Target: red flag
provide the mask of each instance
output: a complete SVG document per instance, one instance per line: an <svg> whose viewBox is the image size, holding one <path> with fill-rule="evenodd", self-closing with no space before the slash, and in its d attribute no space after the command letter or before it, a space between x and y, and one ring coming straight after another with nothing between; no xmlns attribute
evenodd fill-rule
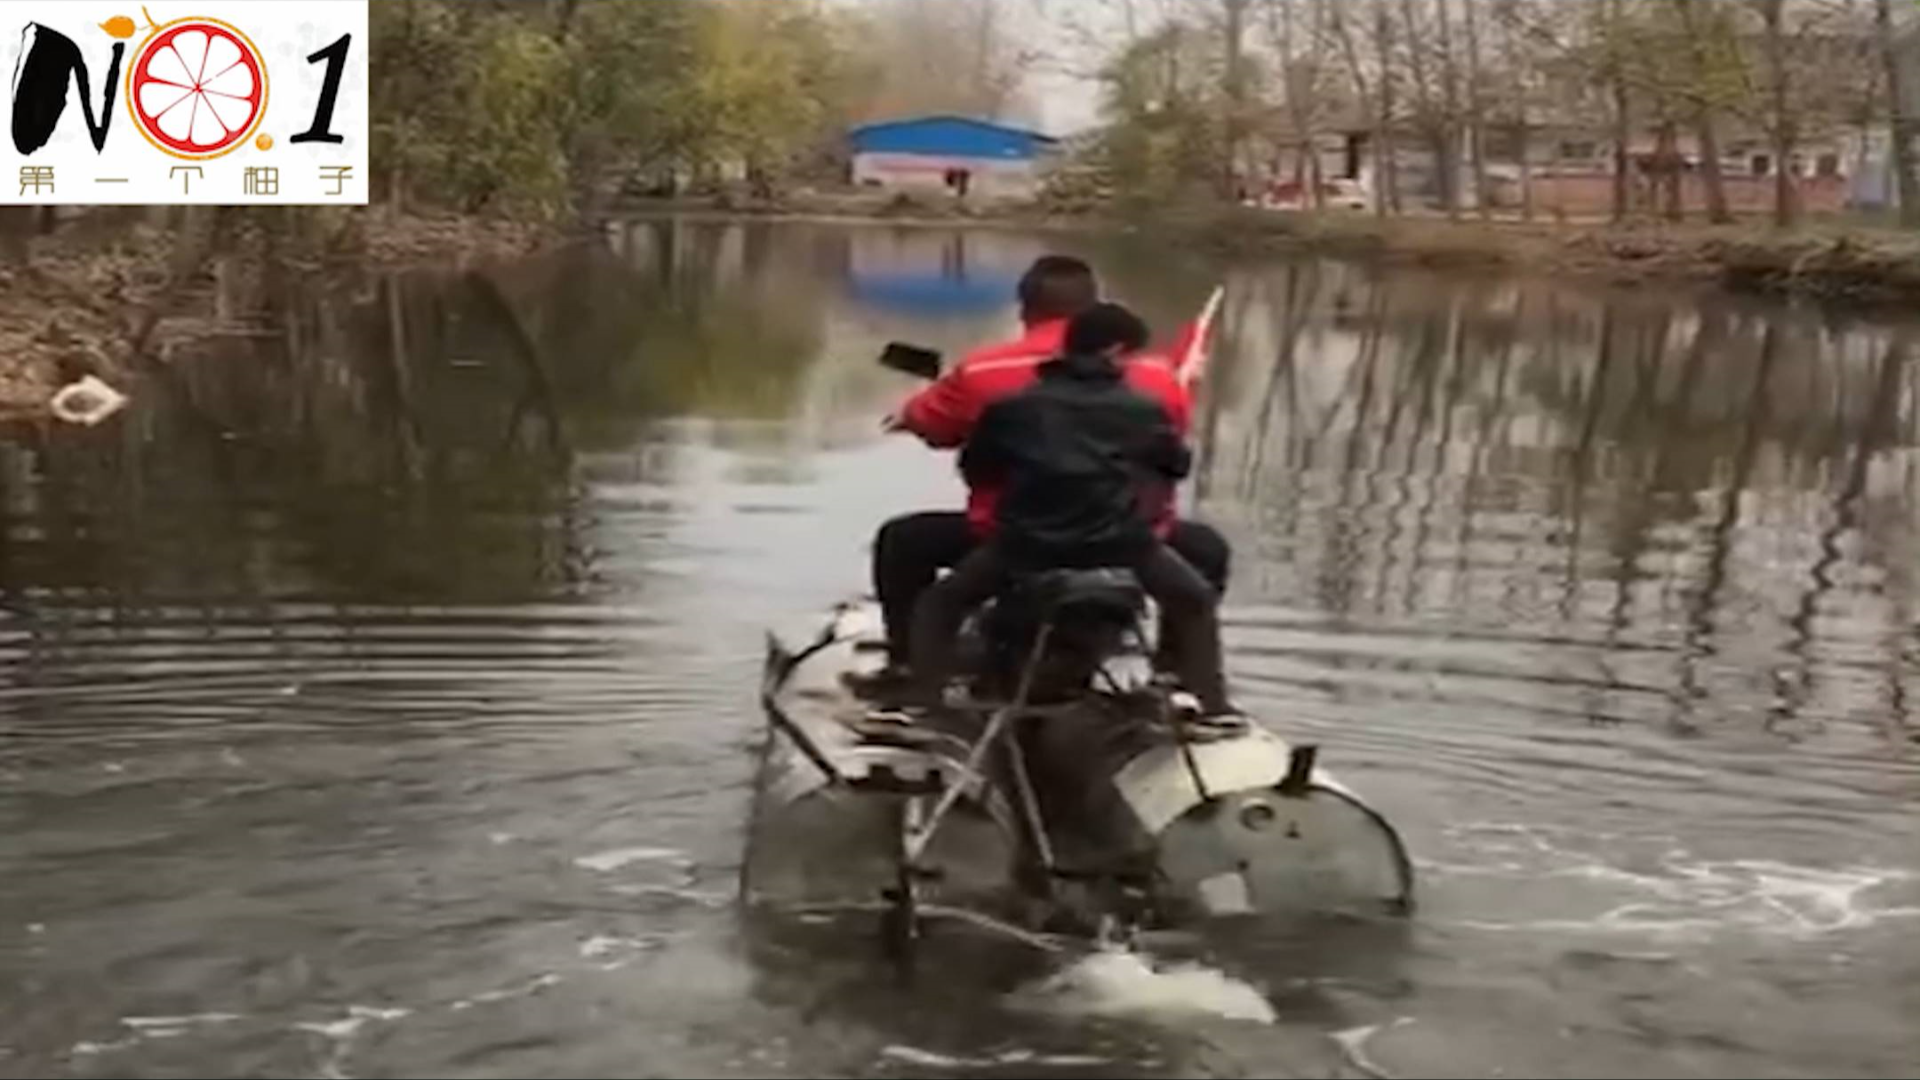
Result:
<svg viewBox="0 0 1920 1080"><path fill-rule="evenodd" d="M1200 379L1210 357L1212 332L1224 295L1224 287L1216 287L1209 297L1199 317L1183 326L1170 354L1176 373L1182 384L1190 386Z"/></svg>
<svg viewBox="0 0 1920 1080"><path fill-rule="evenodd" d="M1178 373L1182 373L1190 353L1192 353L1200 335L1200 322L1197 318L1182 324L1176 337L1164 351L1164 355L1169 365Z"/></svg>

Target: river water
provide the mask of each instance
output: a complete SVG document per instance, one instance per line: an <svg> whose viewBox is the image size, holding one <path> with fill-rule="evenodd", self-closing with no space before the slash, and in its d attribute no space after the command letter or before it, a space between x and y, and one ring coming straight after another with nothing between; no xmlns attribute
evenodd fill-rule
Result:
<svg viewBox="0 0 1920 1080"><path fill-rule="evenodd" d="M731 905L761 721L753 696L764 637L865 586L867 538L888 514L957 500L951 460L875 428L911 383L871 362L893 337L955 350L1010 328L1012 279L1044 241L1011 233L677 221L621 225L594 244L500 271L286 286L236 333L178 350L129 411L98 430L14 431L0 446L0 1076L877 1075L1907 1076L1920 1068L1920 636L1919 373L1902 326L1666 289L1632 292L1307 260L1228 265L1121 241L1045 241L1094 258L1110 289L1169 331L1222 279L1232 295L1206 404L1198 506L1238 547L1225 633L1239 698L1284 733L1321 742L1324 761L1401 826L1420 868L1423 906L1405 927L1240 926L1185 943L1183 955L1264 995L1273 1023L1204 1015L1190 995L1093 984L1064 1012L1008 995L1052 962L980 942L939 954L939 976L905 992L886 979L864 930L749 922Z"/></svg>

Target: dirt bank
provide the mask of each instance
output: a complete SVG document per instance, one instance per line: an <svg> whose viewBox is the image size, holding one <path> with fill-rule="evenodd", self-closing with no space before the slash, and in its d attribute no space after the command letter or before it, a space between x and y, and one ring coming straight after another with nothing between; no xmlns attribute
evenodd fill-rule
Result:
<svg viewBox="0 0 1920 1080"><path fill-rule="evenodd" d="M1556 224L1433 218L1381 218L1364 214L1295 214L1240 209L1168 219L1158 224L1234 254L1299 249L1435 266L1479 267L1594 277L1632 286L1683 280L1714 282L1737 290L1867 305L1902 304L1920 300L1920 236L1893 231L1820 225L1784 233L1756 223L1715 226L1651 222L1615 224Z"/></svg>
<svg viewBox="0 0 1920 1080"><path fill-rule="evenodd" d="M225 261L225 279L258 280L260 268L272 262L298 273L374 272L420 265L463 266L510 260L565 238L560 231L541 225L457 216L391 215L378 209L325 211L303 217L219 207L220 214L186 215L170 225L109 210L77 217L44 234L15 239L11 259L0 263L0 418L44 415L46 401L60 384L90 373L123 384L143 358L152 358L169 337L221 331L215 261Z"/></svg>

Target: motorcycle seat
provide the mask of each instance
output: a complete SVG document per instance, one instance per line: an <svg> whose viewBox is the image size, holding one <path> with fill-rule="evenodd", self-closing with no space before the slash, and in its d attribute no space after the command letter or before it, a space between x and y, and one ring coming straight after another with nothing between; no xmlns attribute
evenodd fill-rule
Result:
<svg viewBox="0 0 1920 1080"><path fill-rule="evenodd" d="M1086 614L1122 618L1134 618L1144 609L1146 592L1132 571L1124 568L1102 567L1085 569L1052 569L1023 575L1014 581L1013 592L1024 601L1033 605L1042 616L1052 616L1069 609Z"/></svg>

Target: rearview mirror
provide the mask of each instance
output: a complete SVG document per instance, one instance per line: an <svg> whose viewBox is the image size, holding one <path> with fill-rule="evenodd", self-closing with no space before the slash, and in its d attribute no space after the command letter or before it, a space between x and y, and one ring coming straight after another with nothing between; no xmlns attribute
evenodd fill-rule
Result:
<svg viewBox="0 0 1920 1080"><path fill-rule="evenodd" d="M929 380L937 380L941 373L942 354L937 351L896 341L888 344L880 355L880 363L884 366L906 374Z"/></svg>

